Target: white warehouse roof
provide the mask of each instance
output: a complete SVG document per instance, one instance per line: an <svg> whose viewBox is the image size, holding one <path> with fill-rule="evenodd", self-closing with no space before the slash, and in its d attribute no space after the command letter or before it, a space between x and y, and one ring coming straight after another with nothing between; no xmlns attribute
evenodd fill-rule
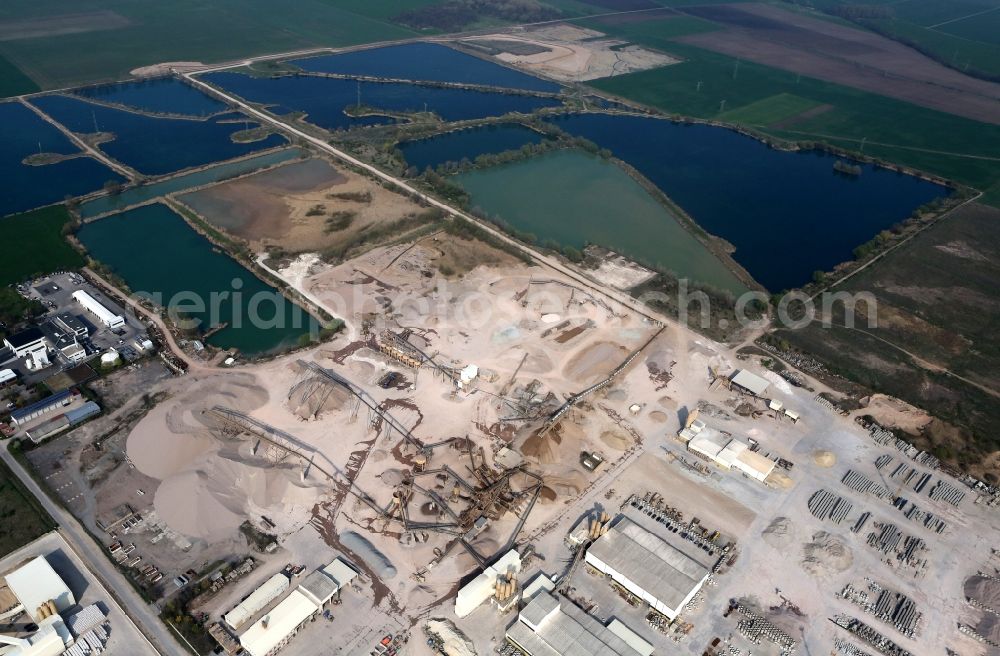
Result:
<svg viewBox="0 0 1000 656"><path fill-rule="evenodd" d="M672 619L702 586L710 572L710 565L699 561L624 517L588 548L586 562L605 574L634 594L648 602L654 609Z"/></svg>
<svg viewBox="0 0 1000 656"><path fill-rule="evenodd" d="M237 630L244 624L251 619L254 614L260 611L289 587L289 578L281 573L272 576L232 610L224 616L224 620L232 629Z"/></svg>
<svg viewBox="0 0 1000 656"><path fill-rule="evenodd" d="M336 582L340 589L350 583L359 574L344 561L338 557L328 565L324 567L322 571Z"/></svg>
<svg viewBox="0 0 1000 656"><path fill-rule="evenodd" d="M508 628L506 636L531 656L649 656L649 652L637 650L626 640L619 636L620 629L603 626L599 621L571 603L561 604L557 597L547 592L539 592L521 612L517 621ZM641 641L635 634L626 629L632 636Z"/></svg>
<svg viewBox="0 0 1000 656"><path fill-rule="evenodd" d="M50 600L54 601L57 611L62 612L76 603L75 597L63 581L43 556L38 556L5 577L7 585L24 607L25 610L35 622L39 622L38 610L41 605Z"/></svg>
<svg viewBox="0 0 1000 656"><path fill-rule="evenodd" d="M763 396L770 384L767 380L745 369L737 371L735 375L731 378L731 382L757 396Z"/></svg>
<svg viewBox="0 0 1000 656"><path fill-rule="evenodd" d="M265 656L288 640L306 620L318 610L317 606L301 592L297 588L266 615L253 624L239 639L242 646L251 656Z"/></svg>
<svg viewBox="0 0 1000 656"><path fill-rule="evenodd" d="M111 327L118 327L124 325L124 319L119 315L113 313L85 290L77 290L72 293L72 298L78 302L86 309L92 313L105 325Z"/></svg>

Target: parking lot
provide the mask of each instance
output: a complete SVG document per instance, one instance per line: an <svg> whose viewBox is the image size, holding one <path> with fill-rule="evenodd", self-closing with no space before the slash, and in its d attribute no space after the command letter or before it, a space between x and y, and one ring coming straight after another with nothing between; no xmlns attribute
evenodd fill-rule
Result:
<svg viewBox="0 0 1000 656"><path fill-rule="evenodd" d="M124 361L132 361L142 357L142 351L135 343L146 339L146 328L128 308L124 308L76 273L69 272L56 274L35 280L29 284L19 284L17 289L24 297L42 302L46 309L46 314L38 318L36 323L40 324L62 313L69 313L81 321L88 330L87 336L79 339L79 343L86 349L88 358L112 348L116 349ZM5 349L0 355L0 364L17 372L22 384L31 385L76 365L60 354L52 358L52 366L40 370L30 371L19 361L13 359L13 353ZM109 310L125 319L125 325L117 328L109 328L99 321L95 316L71 296L76 290L84 290Z"/></svg>

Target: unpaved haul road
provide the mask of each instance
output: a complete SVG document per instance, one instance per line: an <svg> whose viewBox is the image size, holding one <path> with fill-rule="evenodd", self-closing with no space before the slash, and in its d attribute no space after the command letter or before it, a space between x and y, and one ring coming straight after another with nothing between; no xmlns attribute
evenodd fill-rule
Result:
<svg viewBox="0 0 1000 656"><path fill-rule="evenodd" d="M239 108L247 114L290 135L307 142L326 153L353 166L363 169L372 175L453 216L460 217L471 222L498 239L530 254L536 261L574 281L592 292L608 298L643 317L664 324L668 319L656 315L635 299L623 293L604 288L565 266L554 258L542 254L524 245L488 224L413 187L403 180L395 177L332 146L324 141L252 107L244 101L198 79L194 73L178 73L191 84L211 95ZM237 67L243 64L232 64L201 70L196 74L200 74Z"/></svg>
<svg viewBox="0 0 1000 656"><path fill-rule="evenodd" d="M113 596L107 603L118 605L135 626L137 630L146 640L148 649L140 651L140 646L136 646L136 653L152 653L171 656L188 653L177 641L160 618L156 607L145 602L106 555L104 551L71 514L48 496L9 451L4 442L0 447L0 457L49 514L59 525L59 532L69 545L86 564L94 575Z"/></svg>

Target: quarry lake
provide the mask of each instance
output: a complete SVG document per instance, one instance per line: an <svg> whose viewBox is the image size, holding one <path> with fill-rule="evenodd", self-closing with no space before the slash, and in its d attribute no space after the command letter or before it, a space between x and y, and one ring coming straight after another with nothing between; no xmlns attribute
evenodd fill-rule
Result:
<svg viewBox="0 0 1000 656"><path fill-rule="evenodd" d="M501 124L453 131L438 136L400 143L399 147L407 163L420 171L451 161L457 162L463 159L474 160L479 155L517 149L527 143L538 144L545 138L542 134L519 124Z"/></svg>
<svg viewBox="0 0 1000 656"><path fill-rule="evenodd" d="M188 168L228 159L287 143L286 138L273 133L262 140L238 144L231 138L233 134L259 125L241 114L229 113L202 120L156 117L88 102L76 97L57 95L35 97L32 102L44 112L75 133L90 134L101 132L114 134L113 140L100 144L100 149L111 157L147 175L161 175Z"/></svg>
<svg viewBox="0 0 1000 656"><path fill-rule="evenodd" d="M444 45L432 43L411 43L294 60L290 62L305 71L385 78L470 84L556 93L562 89L559 85L513 69L460 52Z"/></svg>
<svg viewBox="0 0 1000 656"><path fill-rule="evenodd" d="M916 177L865 164L857 177L835 172L836 156L818 151L783 152L729 129L705 125L688 125L660 119L595 113L569 115L551 121L570 134L588 139L634 167L686 211L703 229L730 242L736 249L732 257L766 288L775 292L799 286L811 280L814 270L829 271L838 263L852 259L853 249L896 223L906 220L917 207L949 193L947 188ZM617 234L638 230L626 213L614 218ZM669 268L678 270L667 257L660 259ZM523 230L533 231L531 225L518 225Z"/></svg>
<svg viewBox="0 0 1000 656"><path fill-rule="evenodd" d="M203 117L229 110L227 106L177 78L168 77L113 84L87 87L74 91L75 95L91 100L122 105L151 113L172 114L195 117Z"/></svg>
<svg viewBox="0 0 1000 656"><path fill-rule="evenodd" d="M295 347L301 337L317 326L315 319L225 254L221 253L204 237L196 232L173 210L162 204L152 204L86 224L78 231L78 238L93 257L107 266L123 279L133 292L160 294L166 303L175 298L183 304L173 303L174 307L184 308L187 316L201 321L200 333L211 327L210 299L214 293L229 292L218 304L218 322L230 324L208 337L208 343L223 348L237 348L248 357ZM190 309L193 296L204 300L206 308L203 312ZM256 326L248 318L258 314L263 322Z"/></svg>
<svg viewBox="0 0 1000 656"><path fill-rule="evenodd" d="M274 77L255 77L235 72L216 72L201 76L204 80L252 102L268 105L279 105L284 109L305 112L307 121L328 130L347 129L352 127L391 122L391 118L378 116L356 118L348 116L344 110L357 105L360 96L361 105L391 112L417 112L427 110L437 114L446 121L468 120L502 115L510 112L529 113L539 108L562 105L559 99L456 88L431 87L402 83L358 82L353 80L303 75L289 75Z"/></svg>
<svg viewBox="0 0 1000 656"><path fill-rule="evenodd" d="M79 149L55 127L46 122L25 106L16 102L0 103L0 171L0 216L16 213L63 200L67 196L75 196L97 191L108 181L124 181L121 176L93 158L83 156ZM42 153L76 157L37 166L25 164L24 158Z"/></svg>
<svg viewBox="0 0 1000 656"><path fill-rule="evenodd" d="M457 175L457 181L470 195L470 205L480 213L500 220L521 231L532 233L541 241L554 240L561 244L581 248L588 242L609 247L640 261L669 268L679 275L739 294L746 289L709 250L680 224L659 201L615 164L577 150L558 150L537 157L483 170L475 170Z"/></svg>

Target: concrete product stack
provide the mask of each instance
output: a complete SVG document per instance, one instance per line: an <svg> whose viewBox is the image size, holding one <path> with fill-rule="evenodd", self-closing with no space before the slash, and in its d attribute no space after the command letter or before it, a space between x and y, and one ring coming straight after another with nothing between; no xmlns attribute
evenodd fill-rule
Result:
<svg viewBox="0 0 1000 656"><path fill-rule="evenodd" d="M909 652L875 629L856 618L844 615L837 615L832 621L879 651L886 656L914 656Z"/></svg>
<svg viewBox="0 0 1000 656"><path fill-rule="evenodd" d="M740 612L745 618L738 621L737 628L746 638L754 644L759 645L764 638L778 646L780 656L790 656L797 650L797 642L786 633L765 618L733 599L729 609Z"/></svg>
<svg viewBox="0 0 1000 656"><path fill-rule="evenodd" d="M929 497L933 500L942 500L956 507L958 507L962 500L964 499L965 493L959 489L939 479L929 492Z"/></svg>
<svg viewBox="0 0 1000 656"><path fill-rule="evenodd" d="M891 502L892 496L888 489L876 483L862 474L858 473L853 470L848 470L842 478L842 483L848 487L854 490L871 495L883 501Z"/></svg>
<svg viewBox="0 0 1000 656"><path fill-rule="evenodd" d="M839 525L848 515L853 510L853 505L849 501L824 489L820 489L809 498L808 505L810 512L816 517L821 520L829 519Z"/></svg>

